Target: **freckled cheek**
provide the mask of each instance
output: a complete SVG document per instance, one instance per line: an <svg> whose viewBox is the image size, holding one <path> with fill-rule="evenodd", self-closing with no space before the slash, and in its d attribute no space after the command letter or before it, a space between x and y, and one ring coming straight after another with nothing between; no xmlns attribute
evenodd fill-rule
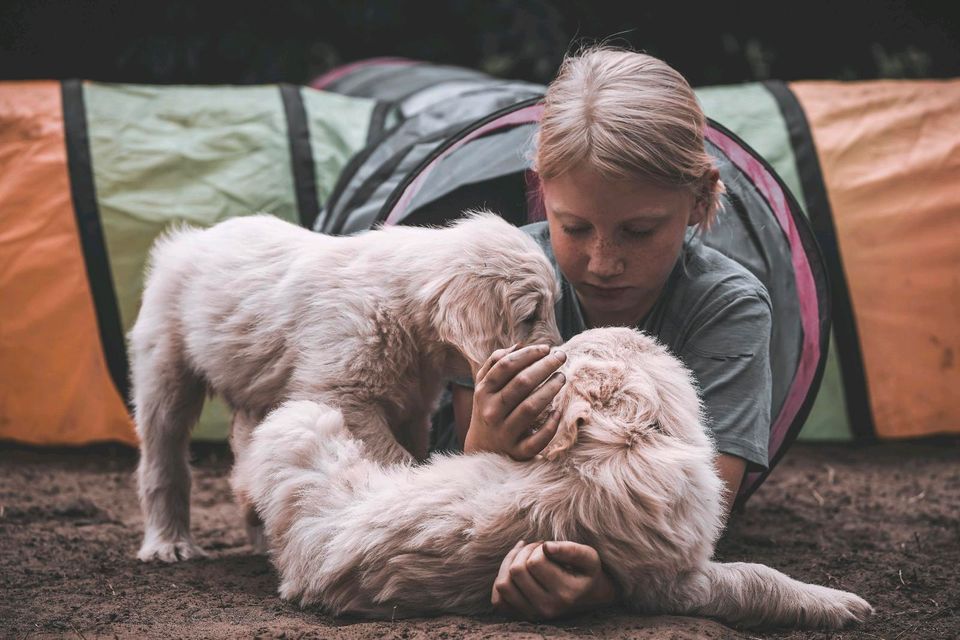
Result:
<svg viewBox="0 0 960 640"><path fill-rule="evenodd" d="M634 262L634 269L642 272L652 284L662 284L669 276L679 256L679 247L675 248L671 246L654 245L639 253Z"/></svg>
<svg viewBox="0 0 960 640"><path fill-rule="evenodd" d="M554 253L561 270L568 279L575 280L585 271L590 258L587 246L580 243L566 241L554 243Z"/></svg>
<svg viewBox="0 0 960 640"><path fill-rule="evenodd" d="M617 255L621 256L622 263L624 267L624 274L633 286L644 288L653 286L658 282L665 279L673 267L673 259L660 247L639 243L634 246L623 248Z"/></svg>

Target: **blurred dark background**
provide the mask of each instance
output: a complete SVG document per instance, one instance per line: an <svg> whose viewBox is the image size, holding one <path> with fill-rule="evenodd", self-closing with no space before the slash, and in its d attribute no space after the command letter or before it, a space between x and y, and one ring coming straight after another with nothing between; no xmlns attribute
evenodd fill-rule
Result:
<svg viewBox="0 0 960 640"><path fill-rule="evenodd" d="M331 66L371 56L393 55L480 68L497 75L547 82L566 50L602 39L660 56L699 86L775 78L787 80L943 77L960 76L960 2L863 0L792 2L758 1L713 3L702 7L683 2L609 2L601 0L453 0L442 2L292 0L219 2L212 0L124 1L0 0L0 79L68 78L150 83L304 83Z"/></svg>

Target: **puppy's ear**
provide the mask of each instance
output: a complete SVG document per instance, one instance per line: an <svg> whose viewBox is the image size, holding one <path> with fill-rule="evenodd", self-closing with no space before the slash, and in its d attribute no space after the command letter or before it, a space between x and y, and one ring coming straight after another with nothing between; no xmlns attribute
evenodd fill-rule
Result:
<svg viewBox="0 0 960 640"><path fill-rule="evenodd" d="M458 277L452 279L444 286L435 300L432 317L439 339L458 348L467 359L479 366L506 340L505 320L500 313L500 305L495 303L496 296L483 287L478 287L476 282L469 282L467 278Z"/></svg>
<svg viewBox="0 0 960 640"><path fill-rule="evenodd" d="M592 409L589 403L579 397L568 403L561 409L562 413L557 432L541 453L547 460L555 460L569 450L576 442L579 429L588 424L592 414Z"/></svg>
<svg viewBox="0 0 960 640"><path fill-rule="evenodd" d="M686 441L702 439L704 433L701 401L697 392L695 380L686 368L672 359L653 364L650 368L654 377L658 399L655 416L651 416L661 432Z"/></svg>

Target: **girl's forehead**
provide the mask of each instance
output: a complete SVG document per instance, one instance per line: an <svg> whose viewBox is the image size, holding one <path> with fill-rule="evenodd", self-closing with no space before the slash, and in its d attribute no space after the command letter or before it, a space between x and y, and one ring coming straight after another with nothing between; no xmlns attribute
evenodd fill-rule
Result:
<svg viewBox="0 0 960 640"><path fill-rule="evenodd" d="M595 224L627 224L631 223L654 224L672 217L679 213L674 209L662 209L658 207L644 206L637 206L619 211L606 208L584 208L573 210L567 210L561 207L553 208L547 205L547 213L557 218L561 222L585 222Z"/></svg>
<svg viewBox="0 0 960 640"><path fill-rule="evenodd" d="M589 169L580 169L567 172L559 176L542 181L544 203L548 213L561 217L573 217L592 222L620 222L635 219L644 219L652 221L687 211L694 205L693 195L683 189L664 187L648 180L639 179L625 180L610 180Z"/></svg>

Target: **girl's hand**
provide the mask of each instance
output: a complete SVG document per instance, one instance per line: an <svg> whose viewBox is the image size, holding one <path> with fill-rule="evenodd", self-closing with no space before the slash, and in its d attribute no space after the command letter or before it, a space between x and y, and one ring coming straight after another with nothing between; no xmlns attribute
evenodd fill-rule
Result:
<svg viewBox="0 0 960 640"><path fill-rule="evenodd" d="M572 542L537 542L526 544L521 540L505 557L493 587L491 601L496 611L504 615L532 620L548 620L578 613L595 607L613 604L618 599L614 583L603 570L598 553L592 547Z"/></svg>
<svg viewBox="0 0 960 640"><path fill-rule="evenodd" d="M551 352L548 345L532 345L520 349L512 348L494 351L477 373L470 424L464 442L464 452L490 451L506 454L517 460L528 460L537 455L553 438L559 422L559 415L551 415L535 433L530 428L566 382L563 374L557 371L566 359L566 355L560 350Z"/></svg>

